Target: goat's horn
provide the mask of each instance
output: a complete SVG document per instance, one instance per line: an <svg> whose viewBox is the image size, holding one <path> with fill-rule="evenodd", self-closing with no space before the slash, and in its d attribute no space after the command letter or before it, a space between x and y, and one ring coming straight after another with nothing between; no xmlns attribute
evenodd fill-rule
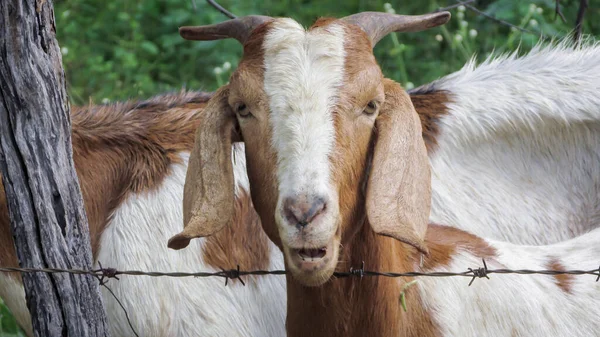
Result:
<svg viewBox="0 0 600 337"><path fill-rule="evenodd" d="M366 32L370 39L373 47L384 37L391 32L413 32L420 31L442 25L449 21L451 14L446 11L421 15L400 15L381 12L363 12L348 16L341 19L353 24L358 25L362 30Z"/></svg>
<svg viewBox="0 0 600 337"><path fill-rule="evenodd" d="M234 38L242 44L244 44L247 39L255 28L261 24L273 19L267 16L251 15L242 17L233 19L212 25L200 26L184 26L179 28L179 33L184 39L191 40L203 40L201 41L217 40L229 38Z"/></svg>

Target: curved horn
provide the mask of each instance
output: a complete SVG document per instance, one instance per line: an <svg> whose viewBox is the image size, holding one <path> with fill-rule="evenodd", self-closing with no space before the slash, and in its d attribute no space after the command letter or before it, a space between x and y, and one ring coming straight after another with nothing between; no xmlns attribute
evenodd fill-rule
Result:
<svg viewBox="0 0 600 337"><path fill-rule="evenodd" d="M363 12L345 17L342 20L359 26L366 32L370 39L373 47L384 37L391 32L413 32L420 31L435 27L444 24L449 21L451 15L448 11L420 15L401 15L382 12Z"/></svg>
<svg viewBox="0 0 600 337"><path fill-rule="evenodd" d="M184 39L191 40L199 40L204 41L217 40L229 38L235 38L243 45L251 33L256 27L266 22L273 20L273 18L267 16L251 15L242 17L233 19L212 25L200 26L184 26L179 28L179 33Z"/></svg>

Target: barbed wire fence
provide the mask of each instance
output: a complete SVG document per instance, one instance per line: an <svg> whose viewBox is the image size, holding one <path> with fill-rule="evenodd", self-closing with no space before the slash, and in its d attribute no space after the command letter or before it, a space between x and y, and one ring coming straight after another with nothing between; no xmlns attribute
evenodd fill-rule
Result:
<svg viewBox="0 0 600 337"><path fill-rule="evenodd" d="M229 280L237 279L244 286L243 276L288 275L288 270L254 270L248 271L240 270L239 264L236 269L223 270L216 272L165 272L130 270L119 270L112 268L103 268L102 264L98 262L99 268L90 270L80 269L0 267L0 272L9 273L68 273L74 275L92 276L98 279L100 286L106 288L123 310L127 321L134 335L139 337L130 320L128 312L120 300L107 284L110 279L119 280L119 276L139 276L180 278L189 277L199 278L218 277L225 279L224 287L228 285ZM490 279L490 274L537 275L571 275L576 276L587 275L596 276L595 282L600 281L600 267L589 270L557 270L547 269L543 270L523 269L488 269L485 259L482 259L482 266L475 268L469 268L461 272L385 272L366 270L364 261L359 269L351 267L347 272L334 272L334 278L365 277L389 277L393 278L406 277L463 277L471 279L467 286L471 286L476 279L481 278Z"/></svg>

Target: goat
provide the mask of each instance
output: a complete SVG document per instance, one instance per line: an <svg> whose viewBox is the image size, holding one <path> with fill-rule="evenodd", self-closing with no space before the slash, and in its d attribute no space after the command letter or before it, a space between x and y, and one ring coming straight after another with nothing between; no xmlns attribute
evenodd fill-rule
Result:
<svg viewBox="0 0 600 337"><path fill-rule="evenodd" d="M202 112L210 95L201 91L158 96L146 101L121 103L102 106L74 107L72 113L72 133L73 157L87 213L94 263L122 270L212 272L239 267L245 269L283 269L283 263L280 252L261 231L258 217L253 208L248 193L248 182L243 173L245 169L243 149L234 145L237 202L234 207L236 215L230 230L194 244L189 250L176 252L168 249L164 243L177 231L182 220L183 183L195 132L202 119ZM165 278L124 276L108 285L124 306L139 336L153 337L180 336L284 336L285 282L282 278L245 278L245 287L235 280L225 287L221 278ZM28 336L33 336L31 322L20 275L0 273L0 295ZM0 266L19 267L10 230L4 188L0 185ZM112 336L134 336L121 307L105 288L100 287Z"/></svg>
<svg viewBox="0 0 600 337"><path fill-rule="evenodd" d="M450 16L446 12L410 17L381 13L364 12L341 19L319 19L307 30L291 19L254 16L239 18L216 25L180 28L181 35L190 40L213 40L232 36L244 45L244 55L230 81L211 98L214 107L205 109L206 121L199 126L184 185L184 229L167 242L171 249L183 249L195 238L208 237L230 226L234 195L234 177L229 160L232 142L244 142L251 197L265 233L283 252L286 268L287 313L286 326L287 336L409 336L586 335L600 327L597 319L600 311L593 303L600 298L600 287L591 277L578 279L568 276L536 275L498 276L467 288L464 280L445 278L419 278L416 286L407 289L408 312L402 312L399 301L401 287L414 278L331 278L335 270L345 271L364 262L368 269L386 271L454 271L478 265L483 257L491 268L595 269L600 258L600 229L590 222L585 233L566 241L542 246L520 245L484 238L459 228L430 223L432 199L432 173L424 136L436 136L435 127L444 129L446 141L434 151L432 162L440 166L441 172L451 172L450 149L472 150L492 134L504 142L500 147L513 155L543 151L533 130L568 134L566 145L555 145L561 156L577 145L599 138L595 88L587 89L581 98L558 90L551 93L574 101L562 102L556 107L547 105L555 98L535 91L539 100L529 108L548 107L546 111L529 110L530 116L503 116L501 96L491 101L500 107L486 107L481 98L494 92L483 90L463 103L449 104L450 117L418 116L408 94L397 83L383 77L371 51L379 40L392 31L417 31L445 23ZM501 171L492 167L501 156L486 151L457 155L456 163L466 158L479 159L475 168L490 168L493 180ZM580 83L599 83L581 71L551 82L568 81L561 89ZM415 95L445 87L463 97L470 92L451 87L452 80L442 81L414 91ZM588 192L586 184L598 186L597 176L583 173L582 164L572 177L586 180L574 186ZM510 194L493 199L503 201L491 215L516 212ZM472 212L464 212L454 226L485 228L486 223L463 224ZM528 148L511 150L510 138L522 135ZM577 159L597 158L597 150L585 148ZM510 82L487 83L488 88L498 87L501 95L512 91L501 86ZM512 87L517 97L526 97L529 86ZM446 133L462 128L475 139ZM558 74L542 74L531 81L530 86ZM461 115L460 105L473 108L473 116ZM527 225L539 230L547 224L527 220ZM591 58L597 68L600 55L596 49ZM438 118L425 131L423 120ZM485 190L488 177L473 186ZM526 61L508 61L508 66L527 65ZM597 193L592 200L590 212L597 210ZM499 190L481 192L484 196L505 191ZM508 174L509 183L521 178ZM537 172L551 172L550 168L540 167ZM443 186L445 177L439 177L438 186ZM568 124L582 122L567 131ZM564 231L550 238L565 237ZM559 109L568 105L570 114ZM467 172L465 163L457 168ZM597 162L587 163L597 170ZM462 75L469 78L468 67ZM429 139L430 150L436 144ZM546 192L542 187L533 193Z"/></svg>
<svg viewBox="0 0 600 337"><path fill-rule="evenodd" d="M431 220L469 230L479 235L521 243L536 244L563 240L580 234L595 223L592 193L599 184L587 184L595 167L584 167L593 160L599 132L582 132L592 127L593 115L577 124L553 126L572 139L568 147L555 139L552 131L544 132L544 141L538 141L540 135L515 128L516 136L525 144L533 143L532 154L525 156L518 151L521 147L497 146L503 152L490 160L494 146L509 143L496 139L504 136L503 130L522 122L519 109L533 109L514 105L529 96L530 88L511 93L514 99L486 101L487 94L504 88L502 77L523 60L538 70L554 59L582 58L586 67L574 69L574 61L551 66L577 77L569 86L586 99L580 101L559 91L551 96L538 93L540 106L551 100L558 107L589 113L596 97L591 95L597 88L597 79L582 76L584 70L597 69L597 51L586 49L579 51L553 49L546 52L533 53L523 59L504 59L473 69L471 64L461 71L410 92L412 102L420 116L433 176ZM232 149L235 190L235 214L230 226L210 238L198 240L186 253L166 251L161 243L178 231L182 216L179 205L183 192L183 175L187 168L187 157L206 102L214 94L202 93L160 96L139 104L131 102L99 107L74 108L73 119L74 158L87 210L95 262L115 268L168 271L187 271L233 269L238 264L244 269L283 268L282 254L257 229L260 223L250 200L244 153L244 143L235 143ZM238 334L281 336L284 330L285 285L279 277L265 277L266 287L248 291L235 283L233 292L214 279L191 280L125 276L111 286L124 303L136 330L146 336L227 335L234 331ZM31 328L20 278L0 273L0 294L31 337ZM4 195L0 193L0 266L18 266L10 234ZM102 289L113 335L132 336L123 312L111 295ZM524 178L542 180L557 169L560 176L556 184L534 185L527 188L546 186L544 190L529 196L498 194L497 190L518 189ZM557 197L564 191L566 181L573 181L570 201L573 207L560 209ZM536 154L559 151L561 165L558 169L550 163L531 167L545 157ZM569 82L546 75L541 81L562 89ZM470 122L477 119L503 121L506 126L492 128L485 124ZM532 74L527 81L520 82L535 88L539 74ZM577 215L582 208L588 211L564 226L565 220ZM186 322L199 315L204 318L192 327ZM466 164L467 159L478 162L476 171ZM191 292L193 285L201 286L206 292ZM518 218L530 215L525 227ZM503 170L513 169L511 176L503 176ZM578 158L572 160L566 155L577 152ZM505 185L493 185L500 176ZM526 70L516 67L513 72L519 74ZM251 301L258 301L261 307L252 307ZM486 152L476 145L486 143ZM491 118L488 111L496 111L496 116ZM585 140L586 148L581 147L581 137ZM577 103L558 105L567 100ZM495 159L501 155L512 160ZM531 174L543 169L545 174ZM181 153L181 161L173 153ZM94 167L96 161L104 165Z"/></svg>

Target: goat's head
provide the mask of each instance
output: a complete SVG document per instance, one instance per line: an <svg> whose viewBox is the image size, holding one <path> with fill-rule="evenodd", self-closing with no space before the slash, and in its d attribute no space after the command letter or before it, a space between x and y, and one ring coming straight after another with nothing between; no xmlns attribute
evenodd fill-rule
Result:
<svg viewBox="0 0 600 337"><path fill-rule="evenodd" d="M406 92L398 84L384 78L372 52L373 46L388 33L396 31L417 31L444 24L451 16L446 12L417 16L404 16L384 13L364 12L341 19L320 19L307 31L293 20L254 16L240 18L209 26L181 27L180 33L185 39L210 40L233 37L244 45L244 54L228 85L219 89L207 106L188 168L184 193L184 231L169 240L169 247L179 249L188 245L190 239L210 235L227 225L232 216L234 192L231 158L231 141L245 141L247 168L253 201L267 235L283 250L287 266L297 280L306 285L319 285L330 278L338 262L339 247L356 233L365 213L375 233L393 237L426 252L423 239L430 208L430 172L419 119Z"/></svg>

